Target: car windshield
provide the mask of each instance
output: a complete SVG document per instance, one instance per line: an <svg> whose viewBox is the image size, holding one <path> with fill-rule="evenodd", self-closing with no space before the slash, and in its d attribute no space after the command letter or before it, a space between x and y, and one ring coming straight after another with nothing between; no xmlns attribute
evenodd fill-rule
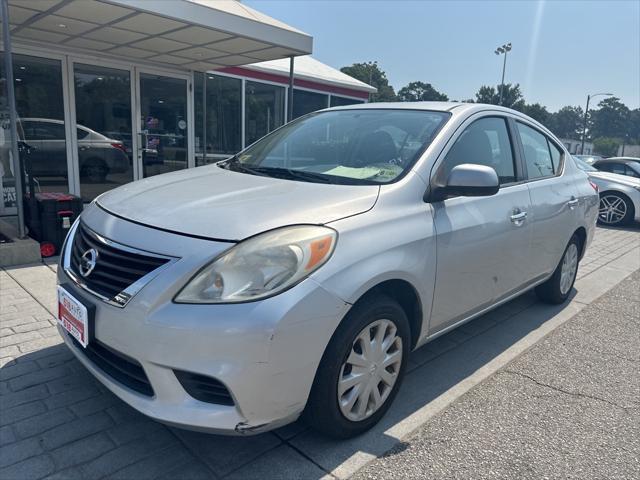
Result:
<svg viewBox="0 0 640 480"><path fill-rule="evenodd" d="M577 167L584 171L591 172L597 172L598 170L585 162L581 159L575 156L574 157L575 162L577 166Z"/></svg>
<svg viewBox="0 0 640 480"><path fill-rule="evenodd" d="M308 115L288 124L254 144L233 158L221 164L222 167L253 174L320 183L351 184L381 184L393 182L409 169L431 142L439 130L450 116L449 112L400 109L352 109L322 112Z"/></svg>

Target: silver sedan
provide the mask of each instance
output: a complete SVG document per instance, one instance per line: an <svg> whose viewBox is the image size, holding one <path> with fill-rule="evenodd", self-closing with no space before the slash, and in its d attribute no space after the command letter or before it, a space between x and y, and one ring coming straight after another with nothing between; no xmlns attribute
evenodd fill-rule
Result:
<svg viewBox="0 0 640 480"><path fill-rule="evenodd" d="M621 226L626 225L634 221L640 221L640 178L636 178L631 176L601 171L581 160L577 157L575 160L578 167L587 173L592 181L598 186L600 194L599 216L598 220L602 225L617 226Z"/></svg>
<svg viewBox="0 0 640 480"><path fill-rule="evenodd" d="M304 413L314 427L335 437L353 437L372 427L387 411L402 384L410 351L534 287L541 300L559 305L570 296L579 262L593 237L599 200L593 185L551 131L521 113L492 105L426 102L338 107L310 114L285 125L228 160L212 165L156 176L109 191L87 207L68 235L58 271L59 329L64 341L90 372L125 402L154 419L181 427L228 434L256 434L294 421Z"/></svg>

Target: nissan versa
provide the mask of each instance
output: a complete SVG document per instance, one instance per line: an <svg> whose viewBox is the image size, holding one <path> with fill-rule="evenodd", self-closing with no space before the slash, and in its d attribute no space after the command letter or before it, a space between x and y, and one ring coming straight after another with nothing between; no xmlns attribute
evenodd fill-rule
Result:
<svg viewBox="0 0 640 480"><path fill-rule="evenodd" d="M66 343L90 371L121 399L150 417L180 427L222 433L258 433L292 422L304 413L314 427L337 438L359 435L379 421L395 398L406 370L410 351L533 287L544 302L563 303L571 292L579 261L593 236L598 212L598 191L550 131L518 112L490 105L425 102L338 107L311 114L283 126L230 159L211 165L158 176L122 186L105 194L87 207L68 235L59 266L59 329Z"/></svg>

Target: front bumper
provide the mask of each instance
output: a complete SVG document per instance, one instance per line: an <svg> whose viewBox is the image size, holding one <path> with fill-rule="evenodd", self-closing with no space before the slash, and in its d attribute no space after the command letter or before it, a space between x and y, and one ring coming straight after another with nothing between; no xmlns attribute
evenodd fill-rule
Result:
<svg viewBox="0 0 640 480"><path fill-rule="evenodd" d="M133 247L153 251L146 239L153 238L154 245L163 247L156 253L188 252L154 278L122 308L107 303L72 284L71 293L82 301L95 306L94 336L100 343L140 363L154 391L153 396L145 396L117 381L94 363L61 331L64 340L81 362L109 389L132 407L159 421L185 428L227 434L261 432L294 421L304 409L319 362L330 337L350 306L309 278L280 295L258 302L229 305L199 305L175 304L170 300L191 276L222 247L211 241L189 238L155 230L111 217L106 222L93 207L81 217L89 227L102 235ZM234 406L209 403L197 400L188 394L176 377L174 369L216 378L230 391ZM73 280L59 267L58 283L70 285Z"/></svg>

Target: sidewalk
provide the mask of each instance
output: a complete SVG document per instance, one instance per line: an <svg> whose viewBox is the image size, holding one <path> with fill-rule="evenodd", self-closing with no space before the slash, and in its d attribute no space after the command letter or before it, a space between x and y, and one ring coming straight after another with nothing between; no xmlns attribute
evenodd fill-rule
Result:
<svg viewBox="0 0 640 480"><path fill-rule="evenodd" d="M299 423L256 437L222 437L170 428L146 418L123 403L100 384L75 360L61 341L55 327L55 264L38 264L12 268L0 272L0 479L5 480L22 480L48 477L61 479L136 478L229 478L246 479L333 478L346 479L432 421L461 397L494 374L612 288L640 267L640 229L626 230L598 229L594 242L581 264L572 301L562 307L539 304L533 294L526 294L444 336L411 354L408 376L394 404L382 421L368 433L352 440L339 442L322 437Z"/></svg>
<svg viewBox="0 0 640 480"><path fill-rule="evenodd" d="M356 479L398 479L501 478L508 479L571 478L582 479L589 478L628 479L640 477L640 273L635 273L513 362L465 395L382 458L373 462L356 475Z"/></svg>

